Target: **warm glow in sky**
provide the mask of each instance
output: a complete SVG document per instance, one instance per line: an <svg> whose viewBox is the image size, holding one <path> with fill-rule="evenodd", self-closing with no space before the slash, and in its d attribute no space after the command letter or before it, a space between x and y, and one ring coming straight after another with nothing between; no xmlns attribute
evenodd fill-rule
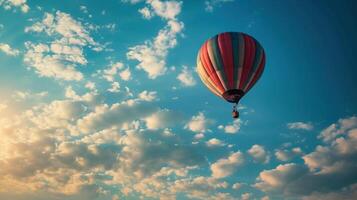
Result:
<svg viewBox="0 0 357 200"><path fill-rule="evenodd" d="M332 0L302 1L288 0L101 0L0 0L0 200L58 200L186 199L293 200L352 200L357 198L357 82L356 75L357 29L356 2L351 0L338 1ZM200 80L196 71L196 55L202 43L215 34L228 31L245 32L257 39L266 51L266 68L261 78L254 87L242 100L238 108L241 114L238 120L231 119L231 105L211 93Z"/></svg>

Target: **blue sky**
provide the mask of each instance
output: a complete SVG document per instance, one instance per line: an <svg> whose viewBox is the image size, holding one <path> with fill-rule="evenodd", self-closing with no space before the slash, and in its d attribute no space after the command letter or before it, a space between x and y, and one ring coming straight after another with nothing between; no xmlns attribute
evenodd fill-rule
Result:
<svg viewBox="0 0 357 200"><path fill-rule="evenodd" d="M302 199L307 200L330 199L355 199L357 195L357 148L357 110L355 52L357 52L356 5L353 1L286 1L230 0L172 1L156 0L58 1L0 0L0 137L0 199L155 199ZM235 121L230 117L231 105L211 93L200 80L195 70L197 52L204 41L215 34L227 31L245 32L255 37L265 49L267 61L264 73L252 90L243 98L239 107L241 118Z"/></svg>

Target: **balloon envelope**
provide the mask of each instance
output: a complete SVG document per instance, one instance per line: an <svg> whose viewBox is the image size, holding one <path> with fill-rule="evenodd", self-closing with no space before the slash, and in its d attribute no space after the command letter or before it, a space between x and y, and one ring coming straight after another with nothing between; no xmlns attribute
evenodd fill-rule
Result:
<svg viewBox="0 0 357 200"><path fill-rule="evenodd" d="M197 57L197 70L200 77L204 84L215 94L232 103L237 103L254 85L258 80L263 72L265 64L265 55L264 50L257 40L247 34L238 32L224 32L226 33L221 33L207 40L201 47Z"/></svg>

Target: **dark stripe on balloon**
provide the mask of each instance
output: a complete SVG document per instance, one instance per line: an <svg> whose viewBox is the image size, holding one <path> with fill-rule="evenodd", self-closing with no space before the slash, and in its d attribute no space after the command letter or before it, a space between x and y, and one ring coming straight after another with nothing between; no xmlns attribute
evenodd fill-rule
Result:
<svg viewBox="0 0 357 200"><path fill-rule="evenodd" d="M248 87L247 86L253 78L253 77L256 72L258 68L260 63L261 63L262 55L262 49L259 43L255 40L253 40L256 46L255 55L253 60L253 64L249 72L248 77L245 82L244 85L244 89Z"/></svg>
<svg viewBox="0 0 357 200"><path fill-rule="evenodd" d="M261 76L264 70L265 66L265 54L263 49L263 56L261 62L257 71L255 75L254 76L253 80L251 82L248 86L245 92L248 92L255 84L259 79Z"/></svg>
<svg viewBox="0 0 357 200"><path fill-rule="evenodd" d="M251 37L244 35L244 40L247 44L245 50L246 54L245 54L243 70L241 79L239 85L239 89L243 89L245 87L245 83L248 78L248 74L252 66L253 61L255 52L255 44Z"/></svg>
<svg viewBox="0 0 357 200"><path fill-rule="evenodd" d="M228 83L228 89L234 89L233 86L233 66L234 68L232 49L232 45L231 38L229 33L225 33L218 35L218 44L220 52L221 57L223 62L223 65L227 79Z"/></svg>
<svg viewBox="0 0 357 200"><path fill-rule="evenodd" d="M239 40L238 53L239 57L238 74L237 81L236 90L237 88L238 90L241 79L242 76L244 63L246 51L245 48L248 44L247 45L244 39L244 35L243 33L239 33L238 36Z"/></svg>
<svg viewBox="0 0 357 200"><path fill-rule="evenodd" d="M233 88L236 89L237 89L238 81L238 76L239 58L239 35L236 33L230 33L231 39L232 49L232 53L231 51L233 58Z"/></svg>

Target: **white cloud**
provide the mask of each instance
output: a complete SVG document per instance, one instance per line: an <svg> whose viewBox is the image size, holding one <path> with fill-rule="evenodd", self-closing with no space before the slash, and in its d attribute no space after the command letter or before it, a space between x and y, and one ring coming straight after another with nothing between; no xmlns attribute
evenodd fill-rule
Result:
<svg viewBox="0 0 357 200"><path fill-rule="evenodd" d="M277 159L284 162L289 161L295 156L300 155L303 153L300 147L296 147L290 150L284 149L279 149L275 151L275 155Z"/></svg>
<svg viewBox="0 0 357 200"><path fill-rule="evenodd" d="M340 131L344 130L344 132L340 132L336 135L332 134L334 139L327 137L326 144L325 146L318 145L314 151L303 156L304 164L299 164L291 163L279 166L271 170L265 170L261 172L258 178L258 182L254 186L263 191L279 193L286 196L293 196L297 197L308 196L313 193L315 194L338 191L355 183L357 177L355 171L357 151L357 128L353 128L355 124L353 117L339 120L336 130ZM295 153L301 153L301 149L295 147L292 151ZM331 134L327 134L322 136L331 136ZM325 137L319 137L322 139L326 139Z"/></svg>
<svg viewBox="0 0 357 200"><path fill-rule="evenodd" d="M26 4L27 0L0 0L0 6L2 6L7 10L8 10L14 7L19 7L23 13L27 13L29 11L30 7Z"/></svg>
<svg viewBox="0 0 357 200"><path fill-rule="evenodd" d="M189 70L187 66L183 66L182 70L179 75L178 73L177 79L181 82L182 85L188 87L193 86L197 83L196 82L193 76L192 71Z"/></svg>
<svg viewBox="0 0 357 200"><path fill-rule="evenodd" d="M108 89L108 91L114 93L118 93L120 90L120 84L117 82L112 82L111 86L112 87Z"/></svg>
<svg viewBox="0 0 357 200"><path fill-rule="evenodd" d="M214 8L218 6L221 6L222 3L231 2L235 1L233 0L206 0L205 3L205 11L209 12L213 12Z"/></svg>
<svg viewBox="0 0 357 200"><path fill-rule="evenodd" d="M33 93L28 91L15 91L12 97L17 101L22 101L35 98L35 99L44 97L48 95L48 92L44 91L44 92Z"/></svg>
<svg viewBox="0 0 357 200"><path fill-rule="evenodd" d="M69 81L72 80L78 81L83 79L83 74L77 70L78 66L86 65L88 62L83 53L83 48L87 47L95 51L100 51L104 48L100 44L96 43L89 34L89 27L85 27L82 23L72 18L69 14L57 11L55 16L49 13L45 13L42 21L34 23L32 26L25 28L25 32L34 32L45 33L52 38L51 42L41 43L36 44L32 42L26 42L25 45L27 49L24 58L25 63L34 68L37 74L41 76L50 77Z"/></svg>
<svg viewBox="0 0 357 200"><path fill-rule="evenodd" d="M145 19L151 19L154 15L154 14L148 7L144 7L144 8L138 10L142 15Z"/></svg>
<svg viewBox="0 0 357 200"><path fill-rule="evenodd" d="M236 171L237 167L243 164L244 162L244 158L242 153L238 151L239 152L232 153L228 158L224 158L220 159L211 165L210 168L212 172L212 177L217 178L223 178L231 175Z"/></svg>
<svg viewBox="0 0 357 200"><path fill-rule="evenodd" d="M92 90L82 95L78 95L76 91L73 90L72 86L67 86L65 89L65 97L66 97L73 100L77 101L81 101L90 102L94 101L98 95L97 90L95 89L90 89Z"/></svg>
<svg viewBox="0 0 357 200"><path fill-rule="evenodd" d="M337 123L332 124L328 127L323 130L318 137L319 138L323 140L324 142L328 142L334 140L336 137L341 136L348 130L352 129L357 128L357 117L355 116L354 116L347 118L343 119L339 119Z"/></svg>
<svg viewBox="0 0 357 200"><path fill-rule="evenodd" d="M127 81L131 79L131 73L129 68L128 68L124 70L119 73L119 77L120 76L122 80Z"/></svg>
<svg viewBox="0 0 357 200"><path fill-rule="evenodd" d="M252 194L250 193L243 193L241 196L241 200L249 200L252 196Z"/></svg>
<svg viewBox="0 0 357 200"><path fill-rule="evenodd" d="M293 123L288 123L287 125L288 129L295 130L302 130L309 131L313 129L313 125L311 123L299 122L291 122Z"/></svg>
<svg viewBox="0 0 357 200"><path fill-rule="evenodd" d="M213 124L213 120L209 119L206 118L204 114L205 113L199 112L198 115L192 117L190 121L185 125L185 129L191 130L191 131L199 133L203 133L209 131L208 126L212 125Z"/></svg>
<svg viewBox="0 0 357 200"><path fill-rule="evenodd" d="M172 111L170 110L165 109L163 110L159 110L158 112L154 113L146 118L144 120L148 129L153 130L162 129L167 128L176 124L180 124L182 121L182 117L181 113Z"/></svg>
<svg viewBox="0 0 357 200"><path fill-rule="evenodd" d="M181 3L174 1L168 1L162 2L158 0L147 1L147 3L153 12L160 17L167 20L167 24L164 28L160 30L156 37L152 41L147 41L143 44L132 47L130 47L127 53L127 58L133 60L139 61L137 68L145 71L150 79L154 79L159 76L163 75L167 71L166 62L166 58L168 54L169 49L174 48L177 44L177 35L182 31L184 24L176 19L176 17L181 11Z"/></svg>
<svg viewBox="0 0 357 200"><path fill-rule="evenodd" d="M307 169L299 165L291 163L283 165L278 165L275 169L262 171L259 175L259 182L255 184L255 187L265 192L267 192L273 190L283 190L284 192L284 187L288 186L286 184L298 178L306 173L307 173Z"/></svg>
<svg viewBox="0 0 357 200"><path fill-rule="evenodd" d="M81 12L83 12L85 14L89 13L88 12L88 11L87 7L82 5L82 6L79 7Z"/></svg>
<svg viewBox="0 0 357 200"><path fill-rule="evenodd" d="M153 101L157 99L157 92L155 91L147 91L145 90L141 92L138 96L138 98L144 101L148 101L149 102Z"/></svg>
<svg viewBox="0 0 357 200"><path fill-rule="evenodd" d="M45 13L43 20L41 22L37 22L31 26L25 28L25 32L44 32L50 36L54 36L59 35L61 39L60 41L68 45L76 45L81 46L92 45L94 49L94 47L100 48L100 45L94 41L93 37L90 37L89 32L84 25L80 22L74 19L68 14L63 12L57 11L55 16L49 13Z"/></svg>
<svg viewBox="0 0 357 200"><path fill-rule="evenodd" d="M97 107L94 111L90 113L86 116L78 120L78 127L81 132L85 133L89 133L95 131L103 130L105 128L117 127L119 128L125 123L127 123L137 119L144 119L149 116L158 109L148 104L143 103L133 100L129 100L121 103L115 104L109 107L109 106L105 104Z"/></svg>
<svg viewBox="0 0 357 200"><path fill-rule="evenodd" d="M238 190L239 189L242 187L242 183L235 183L232 185L232 189Z"/></svg>
<svg viewBox="0 0 357 200"><path fill-rule="evenodd" d="M11 48L8 44L2 43L0 43L0 51L4 52L6 54L11 56L15 56L19 55L20 51L16 49Z"/></svg>
<svg viewBox="0 0 357 200"><path fill-rule="evenodd" d="M219 125L218 128L219 129L223 130L225 133L233 134L237 133L240 129L241 125L243 124L241 120L239 119L235 120L234 119L233 123L229 124L225 126L223 125Z"/></svg>
<svg viewBox="0 0 357 200"><path fill-rule="evenodd" d="M102 73L103 78L110 82L113 82L115 79L115 75L117 75L120 69L122 69L124 66L124 64L120 62L118 62L111 64L108 69L103 70L103 75Z"/></svg>
<svg viewBox="0 0 357 200"><path fill-rule="evenodd" d="M209 147L216 147L223 146L226 144L220 140L216 138L214 138L210 139L210 140L206 142L206 145Z"/></svg>
<svg viewBox="0 0 357 200"><path fill-rule="evenodd" d="M26 42L25 44L27 51L24 57L24 62L35 68L37 74L41 76L48 77L53 77L57 79L61 79L69 81L74 80L78 81L83 79L83 74L75 69L75 64L64 64L63 61L66 61L66 58L64 57L53 55L52 54L49 47L45 44L39 44L35 45L30 42Z"/></svg>
<svg viewBox="0 0 357 200"><path fill-rule="evenodd" d="M250 154L253 157L254 161L262 163L268 163L270 161L270 157L268 152L265 150L263 146L255 144L247 151L249 155Z"/></svg>

